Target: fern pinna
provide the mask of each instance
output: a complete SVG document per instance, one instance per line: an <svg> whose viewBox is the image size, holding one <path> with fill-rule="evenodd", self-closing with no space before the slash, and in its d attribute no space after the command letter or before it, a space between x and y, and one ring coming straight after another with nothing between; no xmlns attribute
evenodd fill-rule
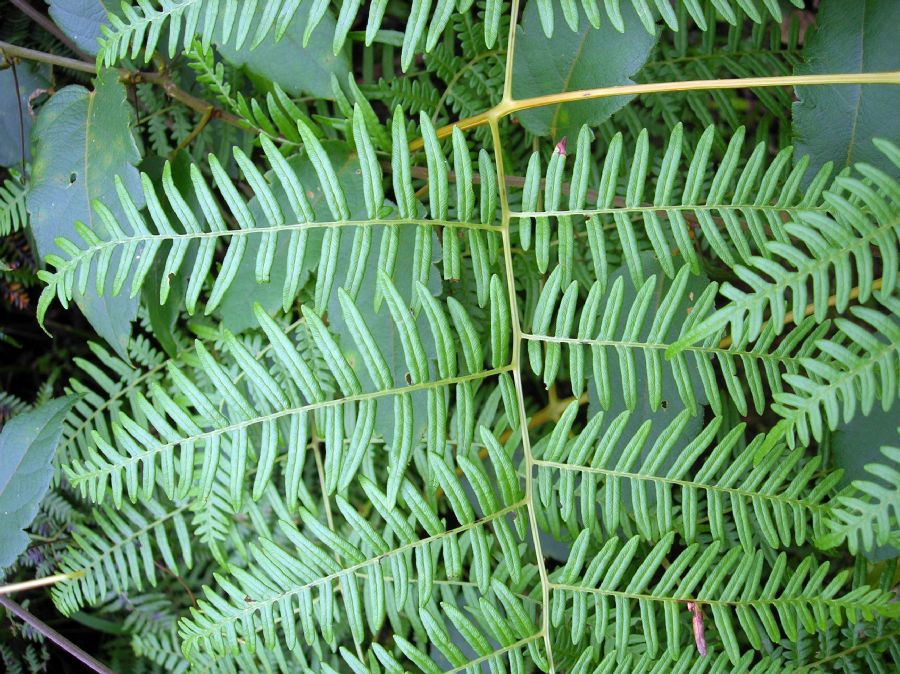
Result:
<svg viewBox="0 0 900 674"><path fill-rule="evenodd" d="M801 23L836 11L773 0L378 2L307 0L141 0L110 15L97 45L101 70L168 63L210 100L197 130L171 146L159 120L145 130L171 157L110 178L106 195L44 255L38 320L86 298L137 302L142 333L114 352L95 343L64 387L73 400L54 461L53 484L92 513L74 523L51 598L65 615L127 603L129 650L160 671L474 672L893 671L900 663L895 564L900 514L895 421L887 423L862 474L845 475L848 425L889 415L899 395L900 152L897 135L859 139L834 162L790 144L806 90L896 91L898 72L797 72L815 63ZM302 54L324 40L325 53L354 62L346 76L328 75L329 99L301 96L251 57L287 46ZM523 55L548 44L568 70L562 74ZM7 182L10 229L25 223L17 182ZM241 140L219 148L207 124L229 124ZM607 58L602 45L623 35L627 59Z"/></svg>

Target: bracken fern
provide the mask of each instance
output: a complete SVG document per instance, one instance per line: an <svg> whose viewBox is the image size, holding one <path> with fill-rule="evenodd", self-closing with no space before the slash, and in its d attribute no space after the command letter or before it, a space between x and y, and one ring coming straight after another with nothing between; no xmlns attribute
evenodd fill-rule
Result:
<svg viewBox="0 0 900 674"><path fill-rule="evenodd" d="M115 196L91 202L92 224L79 223L45 256L38 319L84 298L140 298L143 324L156 333L160 312L173 307L174 336L163 353L141 336L117 356L95 344L65 389L78 397L64 424L53 484L72 489L92 513L74 523L52 598L65 615L128 601L130 648L161 671L502 672L821 671L833 666L889 672L898 659L898 608L892 558L900 541L896 436L861 479L848 481L830 449L836 433L854 418L892 409L898 397L900 193L898 138L875 139L876 158L842 168L797 156L789 144L791 89L803 52L798 16L776 0L459 1L141 0L109 19L97 59L104 67L182 55L219 117L248 132L243 143L202 157L174 155L198 139L214 110L190 138L158 121L146 125L151 146L173 157L135 178L111 177ZM573 31L633 23L659 43L624 93L640 97L569 139L540 136L525 113L570 100L560 114L613 97L633 73L607 73L599 55L597 89L512 98L513 63L523 12L536 12L542 32L562 46ZM330 77L333 103L306 99L218 58L222 46L245 53L286 37L294 21L304 44L327 25L333 53L365 54L360 76ZM25 225L15 182L0 190L4 229ZM817 84L862 86L849 75Z"/></svg>

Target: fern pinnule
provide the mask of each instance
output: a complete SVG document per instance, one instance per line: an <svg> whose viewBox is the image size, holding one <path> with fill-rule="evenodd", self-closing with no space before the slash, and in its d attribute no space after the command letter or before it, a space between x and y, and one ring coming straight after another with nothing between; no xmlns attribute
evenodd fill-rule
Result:
<svg viewBox="0 0 900 674"><path fill-rule="evenodd" d="M855 554L859 551L871 551L877 546L896 546L900 541L900 472L896 469L900 462L900 451L895 447L886 446L881 448L883 462L867 464L865 469L872 479L853 481L851 489L837 496L831 505L830 515L826 521L826 531L816 539L816 546L826 549L834 548L846 541L851 553Z"/></svg>

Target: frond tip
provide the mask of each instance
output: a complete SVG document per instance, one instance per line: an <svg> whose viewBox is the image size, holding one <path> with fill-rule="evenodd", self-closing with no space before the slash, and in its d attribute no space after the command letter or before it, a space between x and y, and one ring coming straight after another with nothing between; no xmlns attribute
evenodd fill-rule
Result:
<svg viewBox="0 0 900 674"><path fill-rule="evenodd" d="M900 469L900 450L896 447L881 447L884 462L867 464L864 469L872 476L872 480L857 480L853 482L851 491L838 496L831 508L832 515L826 522L828 532L816 540L816 545L824 550L846 544L853 555L862 550L870 551L877 545L881 546L890 545L896 548L900 543Z"/></svg>

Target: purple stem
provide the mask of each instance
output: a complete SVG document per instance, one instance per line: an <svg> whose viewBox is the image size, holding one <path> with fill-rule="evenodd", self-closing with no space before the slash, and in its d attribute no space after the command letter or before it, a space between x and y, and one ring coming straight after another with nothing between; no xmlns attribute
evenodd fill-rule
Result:
<svg viewBox="0 0 900 674"><path fill-rule="evenodd" d="M110 668L98 661L86 652L33 615L21 606L5 596L0 595L0 605L42 634L92 670L101 674L115 674Z"/></svg>

